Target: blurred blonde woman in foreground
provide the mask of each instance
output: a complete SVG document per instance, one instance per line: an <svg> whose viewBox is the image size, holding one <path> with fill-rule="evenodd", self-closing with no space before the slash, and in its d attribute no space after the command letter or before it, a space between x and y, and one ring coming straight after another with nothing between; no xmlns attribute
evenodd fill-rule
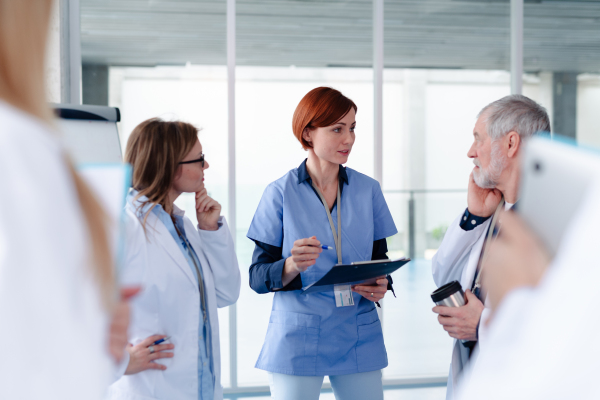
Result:
<svg viewBox="0 0 600 400"><path fill-rule="evenodd" d="M121 360L125 343L128 317L126 305L116 302L113 268L107 240L104 213L90 191L74 171L58 141L45 95L44 62L50 13L53 5L52 0L0 0L0 324L0 343L5 344L0 363L0 399L31 399L92 400L102 398L111 377L112 362Z"/></svg>

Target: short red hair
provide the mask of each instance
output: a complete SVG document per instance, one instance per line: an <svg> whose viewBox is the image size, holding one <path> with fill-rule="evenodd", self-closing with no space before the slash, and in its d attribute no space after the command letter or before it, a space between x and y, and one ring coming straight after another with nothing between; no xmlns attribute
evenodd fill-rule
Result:
<svg viewBox="0 0 600 400"><path fill-rule="evenodd" d="M352 107L357 113L357 107L353 101L345 96L339 91L329 87L318 87L307 93L302 99L294 112L292 124L293 133L305 150L313 146L303 138L303 133L306 128L313 130L317 128L326 127L333 125L344 117Z"/></svg>

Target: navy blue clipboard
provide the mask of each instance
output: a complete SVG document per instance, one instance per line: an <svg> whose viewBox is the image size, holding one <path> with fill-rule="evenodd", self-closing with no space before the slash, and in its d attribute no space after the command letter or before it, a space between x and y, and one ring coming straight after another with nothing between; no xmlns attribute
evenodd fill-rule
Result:
<svg viewBox="0 0 600 400"><path fill-rule="evenodd" d="M352 285L359 284L374 284L377 277L390 274L412 260L405 258L394 260L379 260L356 263L348 265L336 265L324 276L319 280L307 286L302 292L303 294L317 292L333 290L333 285L338 284L348 284Z"/></svg>

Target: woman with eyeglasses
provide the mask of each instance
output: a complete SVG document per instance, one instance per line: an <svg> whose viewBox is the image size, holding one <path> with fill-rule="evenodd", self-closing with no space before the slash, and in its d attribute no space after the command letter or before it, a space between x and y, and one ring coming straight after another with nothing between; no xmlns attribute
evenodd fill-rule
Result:
<svg viewBox="0 0 600 400"><path fill-rule="evenodd" d="M109 399L223 399L220 377L219 327L217 309L236 303L240 289L240 275L232 237L224 217L220 216L221 205L209 196L204 185L204 174L209 165L205 160L197 130L192 124L151 119L138 124L129 138L126 149L126 160L133 168L133 188L128 197L126 208L126 255L121 278L125 283L134 282L142 286L142 291L132 303L132 322L130 330L129 362L122 377L109 388ZM195 193L197 228L173 202L183 193Z"/></svg>
<svg viewBox="0 0 600 400"><path fill-rule="evenodd" d="M398 233L378 182L371 178L343 165L347 162L354 144L357 107L354 102L335 89L320 87L310 91L299 103L294 114L292 124L294 134L308 155L306 160L267 187L259 204L247 235L256 245L249 274L251 287L258 293L275 292L268 330L255 368L268 371L272 397L277 400L317 400L319 396L324 376L328 375L337 400L383 400L382 370L388 363L381 324L374 304L387 293L388 280L382 277L373 285L339 286L329 291L303 294L301 289L319 280L335 265L387 258L386 238Z"/></svg>

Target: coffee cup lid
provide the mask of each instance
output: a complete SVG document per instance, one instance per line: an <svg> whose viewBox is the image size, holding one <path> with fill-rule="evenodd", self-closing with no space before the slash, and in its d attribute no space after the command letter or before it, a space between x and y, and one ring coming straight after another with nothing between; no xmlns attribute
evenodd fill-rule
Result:
<svg viewBox="0 0 600 400"><path fill-rule="evenodd" d="M440 287L434 291L431 295L432 300L436 303L448 297L457 292L462 291L462 287L460 283L455 280Z"/></svg>

